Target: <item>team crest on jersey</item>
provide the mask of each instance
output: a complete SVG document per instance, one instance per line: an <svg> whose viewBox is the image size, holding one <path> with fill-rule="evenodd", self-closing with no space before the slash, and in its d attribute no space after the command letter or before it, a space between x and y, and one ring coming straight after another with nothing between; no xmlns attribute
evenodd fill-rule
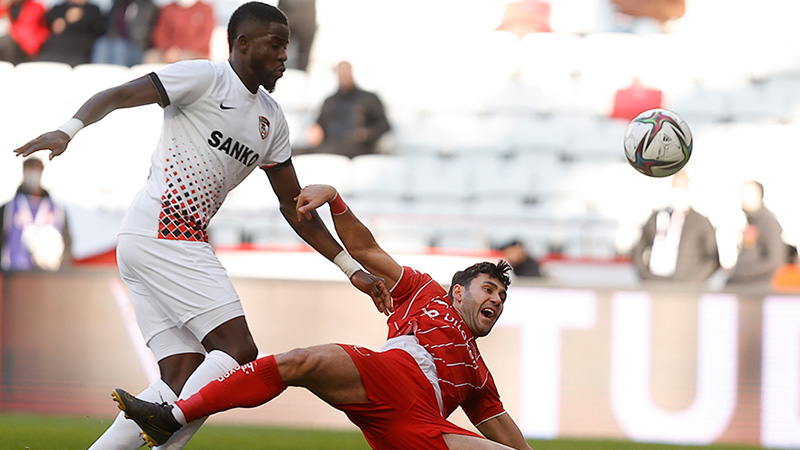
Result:
<svg viewBox="0 0 800 450"><path fill-rule="evenodd" d="M259 129L261 136L262 140L267 138L266 137L268 136L270 123L268 119L267 118L263 116L259 116Z"/></svg>

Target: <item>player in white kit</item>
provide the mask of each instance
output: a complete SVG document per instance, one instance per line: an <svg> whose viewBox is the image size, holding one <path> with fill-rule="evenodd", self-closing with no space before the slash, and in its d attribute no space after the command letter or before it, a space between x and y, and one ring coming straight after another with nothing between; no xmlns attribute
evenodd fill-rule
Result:
<svg viewBox="0 0 800 450"><path fill-rule="evenodd" d="M254 360L258 353L234 287L207 241L207 226L229 192L257 167L264 170L280 203L280 209L289 224L309 244L343 270L357 288L370 295L381 313L391 313L391 299L383 280L366 273L338 244L318 216L311 222L298 220L294 203L301 190L292 164L287 122L279 105L269 96L285 69L290 32L285 15L274 6L252 1L237 8L228 24L230 59L222 63L200 60L178 62L122 85L100 92L89 99L67 123L15 150L16 155L27 156L41 150L50 150L50 159L63 153L75 133L116 109L157 103L164 108L164 121L160 140L151 160L151 170L145 187L138 193L125 216L118 238L117 257L121 277L126 282L142 333L158 361L161 377L137 396L146 400L171 402L191 395L208 382L238 366ZM112 426L93 444L92 449L139 449L144 443L135 424L118 416ZM182 448L200 425L177 434L160 448Z"/></svg>

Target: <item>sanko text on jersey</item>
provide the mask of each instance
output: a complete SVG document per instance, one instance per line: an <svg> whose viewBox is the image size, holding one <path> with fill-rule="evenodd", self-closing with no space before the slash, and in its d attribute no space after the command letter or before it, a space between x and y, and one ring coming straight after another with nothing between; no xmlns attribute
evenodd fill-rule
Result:
<svg viewBox="0 0 800 450"><path fill-rule="evenodd" d="M210 146L214 148L217 148L248 167L254 164L259 159L260 155L256 153L251 149L238 141L234 140L230 137L226 138L222 132L217 130L214 130L207 141Z"/></svg>

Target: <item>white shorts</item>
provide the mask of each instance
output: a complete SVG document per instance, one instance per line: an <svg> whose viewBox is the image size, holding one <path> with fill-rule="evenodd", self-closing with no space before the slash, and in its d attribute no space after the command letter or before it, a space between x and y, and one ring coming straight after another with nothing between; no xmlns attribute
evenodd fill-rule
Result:
<svg viewBox="0 0 800 450"><path fill-rule="evenodd" d="M171 355L182 353L205 353L200 341L211 331L228 320L245 315L240 300L225 270L217 258L210 244L203 242L166 240L130 234L119 234L117 245L117 259L120 275L127 286L139 326L146 341L158 360Z"/></svg>

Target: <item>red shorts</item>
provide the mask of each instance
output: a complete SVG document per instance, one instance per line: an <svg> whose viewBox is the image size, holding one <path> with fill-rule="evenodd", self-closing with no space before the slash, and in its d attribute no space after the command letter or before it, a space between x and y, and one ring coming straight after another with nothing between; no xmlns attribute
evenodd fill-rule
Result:
<svg viewBox="0 0 800 450"><path fill-rule="evenodd" d="M371 448L378 450L406 450L413 449L448 450L442 434L455 434L481 437L474 433L452 424L441 416L433 387L413 358L403 350L396 349L383 352L376 352L363 347L339 344L350 356L360 373L369 401L365 403L353 403L332 405L347 414L348 418L361 429Z"/></svg>

